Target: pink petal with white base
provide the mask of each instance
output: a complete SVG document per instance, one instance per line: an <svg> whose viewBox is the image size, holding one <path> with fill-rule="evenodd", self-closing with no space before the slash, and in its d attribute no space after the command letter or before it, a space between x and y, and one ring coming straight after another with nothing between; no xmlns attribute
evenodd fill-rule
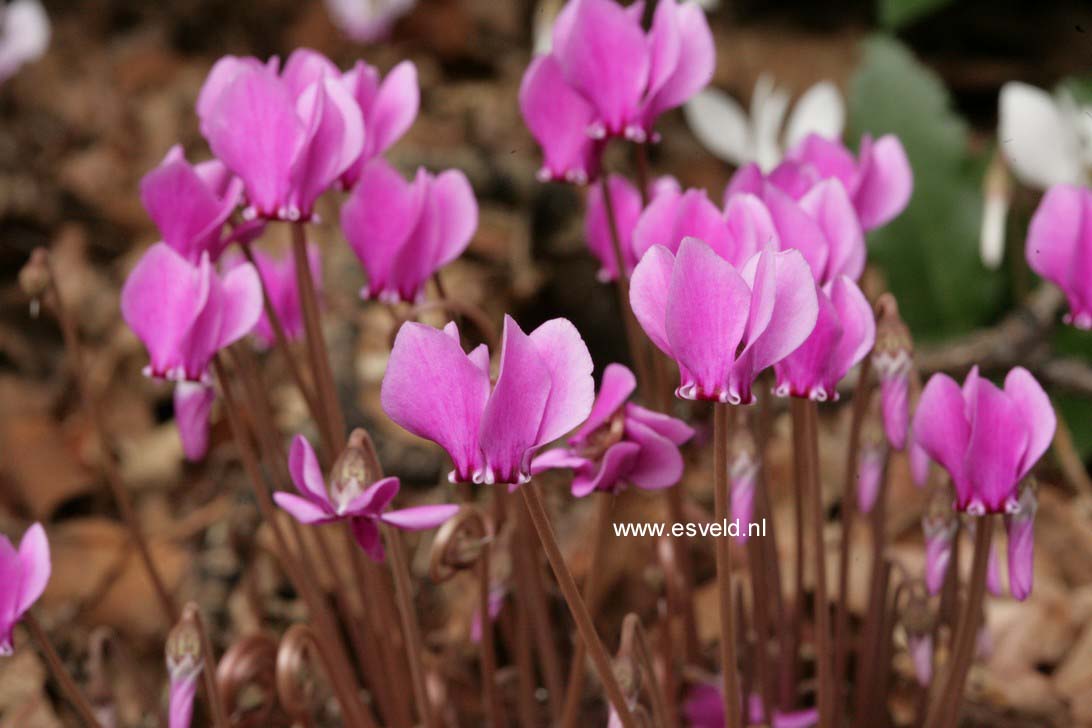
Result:
<svg viewBox="0 0 1092 728"><path fill-rule="evenodd" d="M379 516L381 520L401 529L414 531L435 528L443 524L459 511L459 506L454 504L439 504L435 505L427 505L386 512Z"/></svg>
<svg viewBox="0 0 1092 728"><path fill-rule="evenodd" d="M815 220L822 231L829 246L826 267L817 277L822 285L842 274L856 282L864 271L866 256L864 234L856 213L844 188L835 178L816 183L800 200L800 207Z"/></svg>
<svg viewBox="0 0 1092 728"><path fill-rule="evenodd" d="M539 174L540 180L561 180L583 185L597 175L599 170L599 143L588 136L587 129L595 117L595 110L580 94L567 84L557 61L551 54L533 59L525 72L519 91L519 104L522 115L530 131L543 150L544 162Z"/></svg>
<svg viewBox="0 0 1092 728"><path fill-rule="evenodd" d="M884 135L873 142L866 135L861 144L859 176L852 196L862 227L866 230L872 230L885 224L901 213L909 203L913 190L913 174L904 149L898 138L892 135Z"/></svg>
<svg viewBox="0 0 1092 728"><path fill-rule="evenodd" d="M668 296L675 264L675 257L668 248L661 245L655 245L644 254L634 270L630 283L630 305L637 320L650 339L660 350L671 358L675 358L665 327Z"/></svg>
<svg viewBox="0 0 1092 728"><path fill-rule="evenodd" d="M538 431L535 446L542 445L552 441L565 434L585 421L591 411L595 397L592 359L585 343L574 325L566 319L558 318L543 323L530 334L529 338L549 374L550 383L549 394Z"/></svg>

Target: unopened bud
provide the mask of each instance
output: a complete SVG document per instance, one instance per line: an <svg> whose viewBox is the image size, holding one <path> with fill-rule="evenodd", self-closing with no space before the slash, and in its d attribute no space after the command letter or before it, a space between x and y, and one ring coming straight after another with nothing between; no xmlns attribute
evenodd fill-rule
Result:
<svg viewBox="0 0 1092 728"><path fill-rule="evenodd" d="M876 307L877 313L876 336L872 359L880 383L885 432L893 448L900 450L905 447L909 422L909 384L913 361L913 343L909 329L901 318L895 298L890 294L884 294L878 301Z"/></svg>
<svg viewBox="0 0 1092 728"><path fill-rule="evenodd" d="M36 248L32 253L29 259L20 272L18 278L21 289L31 302L31 315L36 317L41 300L51 286L51 274L48 259L48 251L44 248Z"/></svg>
<svg viewBox="0 0 1092 728"><path fill-rule="evenodd" d="M181 618L169 633L166 642L166 659L167 667L173 682L180 678L200 672L203 664L202 655L202 643L199 628L197 622L196 610L187 605Z"/></svg>

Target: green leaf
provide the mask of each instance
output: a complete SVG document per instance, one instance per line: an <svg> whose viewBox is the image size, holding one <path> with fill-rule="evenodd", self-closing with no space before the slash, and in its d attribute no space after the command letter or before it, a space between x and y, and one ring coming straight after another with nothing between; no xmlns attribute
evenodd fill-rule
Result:
<svg viewBox="0 0 1092 728"><path fill-rule="evenodd" d="M880 23L886 28L893 30L908 24L927 14L937 10L951 3L952 0L878 0L878 12Z"/></svg>
<svg viewBox="0 0 1092 728"><path fill-rule="evenodd" d="M902 140L914 173L914 192L908 208L898 218L870 235L870 258L881 267L907 321L917 337L927 340L955 336L989 322L999 312L1004 292L1002 276L983 267L978 252L982 201L981 186L984 162L969 155L966 123L952 110L950 96L938 76L921 64L904 45L892 38L880 35L865 40L862 63L851 82L849 98L850 138L893 133Z"/></svg>

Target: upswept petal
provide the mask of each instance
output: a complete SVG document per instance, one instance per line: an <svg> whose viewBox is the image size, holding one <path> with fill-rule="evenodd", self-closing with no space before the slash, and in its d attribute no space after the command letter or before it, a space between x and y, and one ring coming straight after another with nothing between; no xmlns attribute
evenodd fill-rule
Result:
<svg viewBox="0 0 1092 728"><path fill-rule="evenodd" d="M611 419L623 406L636 389L636 377L628 367L618 363L611 363L605 368L599 390L588 418L580 427L570 440L570 444L579 444Z"/></svg>
<svg viewBox="0 0 1092 728"><path fill-rule="evenodd" d="M630 305L637 320L650 339L660 350L671 358L675 358L665 328L668 295L675 263L675 257L670 250L661 245L654 245L641 258L634 270L630 282Z"/></svg>
<svg viewBox="0 0 1092 728"><path fill-rule="evenodd" d="M458 257L468 246L478 224L478 208L472 187L463 172L459 170L447 170L431 179L426 214L430 217L433 239L429 247L432 268L429 274Z"/></svg>
<svg viewBox="0 0 1092 728"><path fill-rule="evenodd" d="M821 279L827 268L830 252L830 244L818 221L806 212L800 203L794 200L782 190L771 184L767 184L764 191L763 199L779 234L781 250L785 251L793 249L798 250L803 256L816 279Z"/></svg>
<svg viewBox="0 0 1092 728"><path fill-rule="evenodd" d="M743 165L753 159L750 124L747 113L736 99L718 89L706 88L695 95L684 105L684 113L688 126L701 145L715 156L734 165ZM747 167L741 166L734 179ZM759 171L756 164L754 170Z"/></svg>
<svg viewBox="0 0 1092 728"><path fill-rule="evenodd" d="M215 156L245 183L248 202L259 217L278 218L284 212L281 208L289 193L292 159L296 157L305 141L306 129L297 114L293 98L274 73L256 64L243 62L233 69L234 77L216 96L210 114L202 122L202 130Z"/></svg>
<svg viewBox="0 0 1092 728"><path fill-rule="evenodd" d="M763 252L758 256L769 256L773 264L774 291L774 303L768 323L761 331L753 329L748 332L747 348L753 356L753 364L755 374L784 358L804 342L816 325L818 313L818 299L810 268L798 250L787 250L776 253ZM751 306L760 305L752 299Z"/></svg>
<svg viewBox="0 0 1092 728"><path fill-rule="evenodd" d="M365 154L370 158L382 154L407 132L412 125L419 111L420 95L416 65L411 61L406 60L399 63L387 73L378 89L373 104L369 110L365 111L365 123L367 135Z"/></svg>
<svg viewBox="0 0 1092 728"><path fill-rule="evenodd" d="M845 121L845 105L841 94L836 85L829 81L820 81L809 88L796 102L787 120L784 135L784 144L787 149L793 148L808 135L813 133L821 137L833 139L841 138Z"/></svg>
<svg viewBox="0 0 1092 728"><path fill-rule="evenodd" d="M365 133L362 115L358 105L336 76L326 76L306 87L296 102L296 111L302 119L307 120L305 143L292 155L290 171L295 208L280 216L290 219L310 219L316 199L334 183L360 156L363 149Z"/></svg>
<svg viewBox="0 0 1092 728"><path fill-rule="evenodd" d="M337 67L323 54L308 48L297 48L287 58L280 77L293 98L298 98L309 86L326 78L338 78L341 74Z"/></svg>
<svg viewBox="0 0 1092 728"><path fill-rule="evenodd" d="M827 387L836 395L835 385L858 363L871 351L875 342L876 325L873 309L857 285L848 277L843 275L834 279L827 287L831 302L836 310L844 333L831 353L827 369Z"/></svg>
<svg viewBox="0 0 1092 728"><path fill-rule="evenodd" d="M1026 185L1040 189L1045 189L1056 184L1079 184L1085 180L1081 162L1079 138L1052 96L1042 89L1020 82L1008 82L1002 86L999 99L999 118L998 139L1003 142L999 147L1017 178Z"/></svg>
<svg viewBox="0 0 1092 728"><path fill-rule="evenodd" d="M181 345L207 303L209 284L208 276L203 277L200 269L190 264L181 256L164 243L151 246L129 275L121 292L121 310L124 319L146 346L150 359L150 372L156 376L166 376L182 363Z"/></svg>
<svg viewBox="0 0 1092 728"><path fill-rule="evenodd" d="M786 158L800 164L813 168L820 178L836 178L841 182L847 193L852 195L857 191L858 175L858 164L852 153L838 141L815 134L810 134L788 151Z"/></svg>
<svg viewBox="0 0 1092 728"><path fill-rule="evenodd" d="M1046 393L1036 379L1024 367L1016 367L1009 372L1004 383L1004 392L1014 403L1027 427L1029 438L1026 447L1023 451L1017 470L1017 478L1021 479L1028 474L1033 466L1043 455L1049 447L1054 437L1057 422L1055 412Z"/></svg>
<svg viewBox="0 0 1092 728"><path fill-rule="evenodd" d="M551 54L534 58L523 75L519 93L519 102L521 113L531 133L542 148L544 159L539 175L541 181L562 180L578 184L586 183L598 174L599 143L589 137L586 130L595 118L595 110L581 95L567 84L557 61Z"/></svg>
<svg viewBox="0 0 1092 728"><path fill-rule="evenodd" d="M780 396L806 397L821 401L835 398L836 390L829 385L832 375L834 353L845 333L838 311L825 291L821 289L817 292L818 313L814 328L802 344L774 365L777 379L776 393Z"/></svg>
<svg viewBox="0 0 1092 728"><path fill-rule="evenodd" d="M631 473L641 448L638 443L623 441L610 446L598 464L593 463L591 467L575 473L572 481L571 492L574 497L583 497L597 490L608 492L615 492L621 488Z"/></svg>
<svg viewBox="0 0 1092 728"><path fill-rule="evenodd" d="M732 255L732 239L722 213L709 199L705 191L698 189L689 189L682 192L667 190L652 200L639 218L633 233L633 246L636 256L641 257L654 245L663 245L673 252L677 252L684 237L694 237L704 242L725 259L729 260Z"/></svg>
<svg viewBox="0 0 1092 728"><path fill-rule="evenodd" d="M677 445L681 445L691 439L694 434L694 429L681 420L666 414L647 409L636 404L630 403L626 405L626 415L627 421L632 420L645 426Z"/></svg>
<svg viewBox="0 0 1092 728"><path fill-rule="evenodd" d="M684 383L685 396L695 398L729 401L726 387L734 353L743 337L751 291L735 269L702 241L688 237L681 242L673 271L667 299L665 329L674 356L692 377L692 381Z"/></svg>
<svg viewBox="0 0 1092 728"><path fill-rule="evenodd" d="M536 445L541 444L540 433L551 391L551 369L543 359L540 350L511 317L505 316L499 376L481 418L480 443L485 462L484 482L518 484L526 481L531 451Z"/></svg>
<svg viewBox="0 0 1092 728"><path fill-rule="evenodd" d="M261 281L253 265L245 264L236 267L226 273L220 281L221 289L221 307L220 324L215 349L221 349L229 346L252 331L262 316L263 304Z"/></svg>
<svg viewBox="0 0 1092 728"><path fill-rule="evenodd" d="M15 614L20 615L28 610L44 591L51 575L51 565L50 550L45 531L40 523L35 523L26 530L21 540L18 552L18 558L21 574L18 586L18 595L15 602Z"/></svg>
<svg viewBox="0 0 1092 728"><path fill-rule="evenodd" d="M770 213L759 197L748 193L732 195L727 201L724 214L725 224L731 241L726 259L736 267L740 267L754 255L763 250L777 251L780 246L780 239Z"/></svg>
<svg viewBox="0 0 1092 728"><path fill-rule="evenodd" d="M396 336L381 389L381 401L384 412L394 421L412 433L440 444L451 457L455 466L454 476L457 481L469 481L481 462L478 441L479 428L489 395L489 373L479 368L463 351L459 343L443 332L422 324L410 322L403 325Z"/></svg>
<svg viewBox="0 0 1092 728"><path fill-rule="evenodd" d="M331 510L326 482L316 455L308 440L301 435L296 435L293 439L289 453L289 472L295 486L300 493L313 502L322 505L326 510Z"/></svg>
<svg viewBox="0 0 1092 728"><path fill-rule="evenodd" d="M693 2L679 3L674 0L666 0L657 5L657 16L662 7L667 7L675 16L675 30L679 39L679 51L670 75L654 86L650 77L649 90L651 97L646 101L645 122L650 127L659 113L678 107L703 89L712 79L715 66L715 45L704 11Z"/></svg>
<svg viewBox="0 0 1092 728"><path fill-rule="evenodd" d="M965 404L961 388L954 380L944 374L939 373L932 376L923 390L916 409L912 428L915 445L920 446L930 458L943 466L951 475L961 507L965 507L971 498L970 485L964 472L964 456L971 437L971 428L965 414Z"/></svg>
<svg viewBox="0 0 1092 728"><path fill-rule="evenodd" d="M853 192L853 202L859 216L861 226L866 230L872 230L887 223L903 211L909 203L913 190L913 174L904 149L897 136L888 134L873 141L866 135L862 140L857 185Z"/></svg>
<svg viewBox="0 0 1092 728"><path fill-rule="evenodd" d="M624 8L611 0L572 0L572 21L566 31L560 34L555 31L552 55L556 57L566 80L596 108L598 123L602 124L605 134L621 134L636 120L642 96L647 86L650 67L649 51L644 33L638 21L630 16Z"/></svg>
<svg viewBox="0 0 1092 728"><path fill-rule="evenodd" d="M855 281L859 279L864 270L867 255L863 230L855 209L840 182L835 179L826 179L813 186L800 200L800 206L818 225L828 245L828 254L825 268L816 274L821 285L833 280L838 276L844 275Z"/></svg>
<svg viewBox="0 0 1092 728"><path fill-rule="evenodd" d="M973 488L972 499L981 502L989 512L1002 511L1008 499L1014 497L1021 457L1028 446L1029 431L1020 408L989 380L980 379L976 387L973 399L968 403L971 407L970 436L964 461L965 472Z"/></svg>
<svg viewBox="0 0 1092 728"><path fill-rule="evenodd" d="M1092 269L1092 192L1084 188L1070 185L1056 185L1047 191L1033 217L1029 228L1026 246L1026 255L1031 268L1063 289L1069 302L1070 310L1067 321L1082 329L1092 328Z"/></svg>
<svg viewBox="0 0 1092 728"><path fill-rule="evenodd" d="M591 411L595 398L595 388L593 374L594 365L586 344L573 324L565 318L556 318L543 323L530 334L529 338L549 374L550 384L549 393L536 440L536 446L545 444L567 433L585 421Z"/></svg>

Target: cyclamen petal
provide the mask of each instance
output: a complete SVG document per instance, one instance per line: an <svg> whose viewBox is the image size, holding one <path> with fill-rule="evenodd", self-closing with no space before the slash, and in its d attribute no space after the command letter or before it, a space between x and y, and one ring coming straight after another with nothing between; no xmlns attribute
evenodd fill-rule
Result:
<svg viewBox="0 0 1092 728"><path fill-rule="evenodd" d="M362 114L365 136L363 147L357 159L341 176L341 185L350 190L355 184L364 165L373 158L381 155L406 133L415 119L419 109L420 95L416 66L410 61L403 61L390 70L380 83L378 70L359 60L354 67L342 76L342 82L356 102Z"/></svg>
<svg viewBox="0 0 1092 728"><path fill-rule="evenodd" d="M459 506L455 504L438 504L413 507L394 511L389 511L380 516L380 520L393 525L404 530L424 530L438 527L455 515L459 511Z"/></svg>
<svg viewBox="0 0 1092 728"><path fill-rule="evenodd" d="M646 134L651 137L656 117L663 112L680 106L704 88L712 80L715 64L715 49L712 35L704 11L694 3L665 0L657 4L656 16L671 14L676 15L672 23L665 23L667 33L677 35L677 40L672 42L679 49L672 61L663 58L658 68L654 62L648 90L651 97L645 102L644 121ZM657 29L655 19L651 33L655 35ZM670 73L662 73L670 67ZM658 74L662 80L655 78Z"/></svg>
<svg viewBox="0 0 1092 728"><path fill-rule="evenodd" d="M365 131L359 106L335 76L326 76L303 89L296 102L296 111L308 126L303 144L293 156L290 170L292 186L287 215L290 220L297 216L309 219L317 198L336 181L359 157L363 149Z"/></svg>
<svg viewBox="0 0 1092 728"><path fill-rule="evenodd" d="M44 529L40 523L35 523L24 533L17 551L6 537L0 534L0 582L6 586L0 592L0 656L9 656L14 652L13 637L13 628L43 593L51 575L51 561L49 545Z"/></svg>
<svg viewBox="0 0 1092 728"><path fill-rule="evenodd" d="M823 283L843 275L854 281L859 279L864 270L866 258L864 233L857 215L844 188L837 179L828 179L815 184L800 200L800 207L818 224L828 244L828 255L825 269L816 277Z"/></svg>
<svg viewBox="0 0 1092 728"><path fill-rule="evenodd" d="M692 189L686 191L666 190L655 198L641 214L633 230L633 251L639 259L654 245L662 245L673 253L677 253L682 240L687 237L693 237L701 240L711 247L722 257L730 261L737 260L730 231L721 212L709 199L704 190Z"/></svg>
<svg viewBox="0 0 1092 728"><path fill-rule="evenodd" d="M1057 185L1050 188L1043 197L1030 223L1026 245L1026 256L1029 265L1036 273L1059 286L1066 295L1070 310L1065 320L1079 329L1092 330L1092 225L1092 190L1072 185Z"/></svg>
<svg viewBox="0 0 1092 728"><path fill-rule="evenodd" d="M570 440L570 444L577 445L583 444L593 433L605 424L621 409L637 387L636 378L632 371L624 365L612 362L604 370L598 396L596 397L589 416Z"/></svg>
<svg viewBox="0 0 1092 728"><path fill-rule="evenodd" d="M139 184L142 203L159 229L165 243L192 263L197 263L206 251L214 262L220 255L226 242L221 235L221 229L241 199L242 183L234 178L227 182L225 191L221 193L204 178L196 167L188 163L180 146L176 145L168 153L160 165L145 175Z"/></svg>
<svg viewBox="0 0 1092 728"><path fill-rule="evenodd" d="M630 274L637 261L632 238L634 229L642 211L641 195L635 186L625 177L613 174L608 177L607 183L626 274ZM600 185L588 187L585 231L588 247L600 262L599 280L604 281L616 280L618 273L617 257L614 253L610 221Z"/></svg>
<svg viewBox="0 0 1092 728"><path fill-rule="evenodd" d="M558 318L543 323L528 336L549 374L550 380L549 394L539 427L535 445L544 445L572 430L583 422L591 411L595 398L592 358L576 327L566 319Z"/></svg>
<svg viewBox="0 0 1092 728"><path fill-rule="evenodd" d="M1005 516L1005 524L1007 535L1007 550L1010 591L1013 597L1021 601L1025 600L1032 590L1034 558L1034 520L1037 509L1037 500L1032 486L1025 486L1017 505L1015 512Z"/></svg>
<svg viewBox="0 0 1092 728"><path fill-rule="evenodd" d="M915 676L921 686L926 687L931 683L933 672L933 639L932 634L923 634L907 638L907 647L914 669Z"/></svg>
<svg viewBox="0 0 1092 728"><path fill-rule="evenodd" d="M522 78L519 94L519 105L524 120L535 139L543 149L544 163L538 175L540 181L564 181L582 185L598 176L603 143L588 136L587 130L595 118L595 110L578 92L569 86L556 59L551 55L535 57Z"/></svg>
<svg viewBox="0 0 1092 728"><path fill-rule="evenodd" d="M397 172L382 159L375 159L364 166L357 184L341 212L342 228L347 240L368 274L369 284L361 296L390 302L419 300L430 277L466 249L477 227L478 210L471 186L461 171L449 170L435 177L421 169L412 183L406 183Z"/></svg>
<svg viewBox="0 0 1092 728"><path fill-rule="evenodd" d="M255 246L251 250L257 269L261 285L278 318L287 340L294 341L301 339L304 333L304 327L296 271L295 256L290 253L279 257L271 255ZM272 348L276 343L276 336L271 322L266 315L263 307L259 320L252 332L261 348ZM322 290L322 263L319 246L308 242L307 249L308 265L316 293L321 296ZM228 269L245 264L243 256L225 257Z"/></svg>
<svg viewBox="0 0 1092 728"><path fill-rule="evenodd" d="M205 456L208 446L208 421L212 405L215 400L215 389L202 383L180 382L175 385L173 399L175 416L184 453L187 459L195 462L200 460Z"/></svg>

